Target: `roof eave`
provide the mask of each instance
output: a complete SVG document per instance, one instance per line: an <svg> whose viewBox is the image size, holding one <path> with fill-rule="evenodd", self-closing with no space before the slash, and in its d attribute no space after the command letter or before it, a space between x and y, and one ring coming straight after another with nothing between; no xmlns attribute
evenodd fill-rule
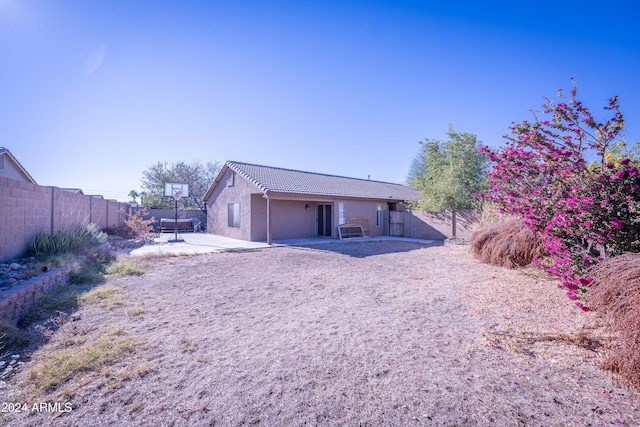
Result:
<svg viewBox="0 0 640 427"><path fill-rule="evenodd" d="M203 198L206 203L213 193L215 189L223 179L229 169L233 171L237 174L241 176L249 182L257 187L262 193L266 195L269 190L265 187L261 185L256 180L249 176L239 169L233 165L233 162L227 161L223 166L213 182L209 187Z"/></svg>
<svg viewBox="0 0 640 427"><path fill-rule="evenodd" d="M5 153L16 166L20 172L24 175L25 178L32 183L37 185L37 182L35 180L27 171L22 165L13 155L8 149L4 148L2 152L0 152L3 156Z"/></svg>

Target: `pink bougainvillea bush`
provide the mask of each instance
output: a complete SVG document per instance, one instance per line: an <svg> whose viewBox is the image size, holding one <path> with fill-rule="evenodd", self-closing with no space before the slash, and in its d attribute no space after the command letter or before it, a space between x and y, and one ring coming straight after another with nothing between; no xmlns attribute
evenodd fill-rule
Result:
<svg viewBox="0 0 640 427"><path fill-rule="evenodd" d="M534 112L534 120L512 125L505 146L492 150L485 146L481 149L493 163L488 174L490 189L484 196L510 214L520 216L527 227L543 239L545 247L553 261L544 267L549 272L559 278L569 298L576 300L576 304L586 310L583 297L593 279L588 273L588 269L603 259L628 251L640 252L640 172L626 151L626 145L620 137L624 122L616 97L611 98L605 108L607 118L598 122L587 107L576 99L576 87L575 82L570 97L566 97L559 90L560 103L546 98L541 112Z"/></svg>

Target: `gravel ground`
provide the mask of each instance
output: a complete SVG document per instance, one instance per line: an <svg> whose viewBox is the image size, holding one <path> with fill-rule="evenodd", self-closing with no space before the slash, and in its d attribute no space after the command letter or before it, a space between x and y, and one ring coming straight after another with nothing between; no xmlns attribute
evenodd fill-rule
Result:
<svg viewBox="0 0 640 427"><path fill-rule="evenodd" d="M142 277L116 277L104 285L114 287L124 295L124 304L85 306L73 320L63 324L1 391L3 402L59 402L61 407L70 403L71 411L3 413L1 423L10 426L80 425L227 426L254 425L277 426L311 425L332 426L566 426L640 425L640 406L637 393L618 387L611 375L596 368L607 337L593 314L577 310L550 279L532 269L508 270L477 263L465 245L435 246L394 242L355 242L306 248L283 247L192 256L138 259L149 271ZM119 329L138 343L134 351L114 364L78 375L55 389L35 395L30 391L29 370L81 332Z"/></svg>

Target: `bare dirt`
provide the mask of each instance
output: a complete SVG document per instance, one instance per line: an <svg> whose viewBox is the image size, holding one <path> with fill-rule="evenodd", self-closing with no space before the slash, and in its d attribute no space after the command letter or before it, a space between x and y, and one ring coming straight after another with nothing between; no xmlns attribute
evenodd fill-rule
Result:
<svg viewBox="0 0 640 427"><path fill-rule="evenodd" d="M149 272L143 276L111 278L105 286L115 286L127 296L124 305L82 307L75 319L63 325L40 351L41 357L74 330L97 330L119 326L139 342L138 348L115 365L76 376L66 384L30 400L72 404L72 411L3 413L0 424L14 426L79 425L228 426L251 425L280 426L312 425L331 426L562 426L640 425L640 401L637 393L619 387L611 376L597 368L607 338L593 314L576 309L552 280L532 269L512 270L480 264L471 257L468 246L431 246L394 242L356 242L304 248L275 247L261 250L142 260ZM2 391L2 401L27 399L29 367L39 358L36 354Z"/></svg>

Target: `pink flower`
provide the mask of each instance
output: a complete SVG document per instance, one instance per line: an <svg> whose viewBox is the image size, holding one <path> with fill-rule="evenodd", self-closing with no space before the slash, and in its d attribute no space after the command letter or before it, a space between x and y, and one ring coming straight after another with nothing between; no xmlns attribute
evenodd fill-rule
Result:
<svg viewBox="0 0 640 427"><path fill-rule="evenodd" d="M592 223L591 221L586 221L583 223L584 225L587 229L591 229L593 224Z"/></svg>
<svg viewBox="0 0 640 427"><path fill-rule="evenodd" d="M623 224L618 220L614 218L615 219L611 219L609 222L614 229L619 230L623 228Z"/></svg>
<svg viewBox="0 0 640 427"><path fill-rule="evenodd" d="M585 278L580 278L579 281L583 286L587 286L593 281L593 277L590 276Z"/></svg>

